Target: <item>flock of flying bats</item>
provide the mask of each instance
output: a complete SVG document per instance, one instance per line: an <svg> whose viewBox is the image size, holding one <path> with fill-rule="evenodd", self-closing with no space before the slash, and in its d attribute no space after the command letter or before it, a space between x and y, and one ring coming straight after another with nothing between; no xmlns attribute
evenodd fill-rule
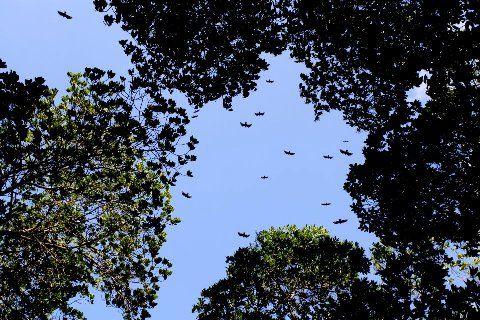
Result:
<svg viewBox="0 0 480 320"><path fill-rule="evenodd" d="M346 156L352 156L353 153L346 149L340 149L340 153ZM333 224L341 224L346 223L349 219L338 219L334 221L333 220ZM252 123L244 122L240 122L241 127L248 128L252 127ZM251 235L244 232L238 232L238 236L245 238L251 237L249 236ZM295 152L288 150L284 150L284 154L288 156L294 156ZM188 193L182 191L182 195L186 198L190 199L192 196ZM255 113L255 116L260 117L265 115L265 112L259 112L261 111ZM333 159L333 156L329 155L323 155L323 158L328 159L328 160ZM323 206L329 206L332 204L329 202L325 202L320 204ZM265 175L260 177L263 180L267 180L269 177ZM273 80L269 79L265 81L270 84L275 82ZM195 114L192 118L196 118L199 115ZM343 140L344 143L348 143L348 140ZM232 109L228 109L228 111L233 111ZM194 112L196 113L199 111L197 110Z"/></svg>
<svg viewBox="0 0 480 320"><path fill-rule="evenodd" d="M68 20L72 19L72 16L65 11L57 11L59 15ZM333 220L333 224L341 224L346 223L349 219L338 219L334 221ZM354 154L348 150L339 149L341 153L347 156L351 156ZM241 127L250 128L253 124L246 122L240 122ZM296 153L289 150L284 150L285 155L290 156L294 156ZM239 237L248 238L250 235L244 232L238 232ZM189 199L192 197L189 193L182 191L181 193L184 197ZM259 117L265 115L265 112L255 112L255 116ZM333 158L333 156L329 155L325 155L322 157L329 160ZM332 204L329 202L325 202L320 204L323 206L329 206ZM196 113L200 110L197 109L192 117L193 118L199 117ZM270 84L274 83L274 80L269 79L265 81ZM261 179L264 180L268 179L270 177L263 175L265 176L261 176ZM191 177L192 175L191 171L187 171L187 176ZM350 142L347 140L342 141L345 143ZM231 108L227 111L233 111Z"/></svg>

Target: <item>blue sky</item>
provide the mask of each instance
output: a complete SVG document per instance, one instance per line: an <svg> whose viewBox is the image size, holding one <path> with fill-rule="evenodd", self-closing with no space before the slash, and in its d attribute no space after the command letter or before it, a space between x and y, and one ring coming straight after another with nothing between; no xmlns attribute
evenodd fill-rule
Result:
<svg viewBox="0 0 480 320"><path fill-rule="evenodd" d="M191 123L190 132L201 141L197 149L198 161L190 166L196 178L182 178L173 191L176 215L182 218L182 223L169 231L168 241L162 253L172 261L174 274L163 285L159 295L159 304L152 314L154 319L194 319L191 309L201 291L225 275L225 258L241 246L247 245L249 241L237 236L237 230L252 233L272 226L316 224L324 226L339 238L357 241L367 247L375 239L370 235L359 231L357 221L349 207L352 200L342 188L350 163L362 162L361 151L365 136L346 125L339 113L325 114L318 123L314 121L313 107L304 104L298 93L299 74L304 67L290 60L286 54L275 58L267 57L272 67L262 75L258 90L246 99L238 98L234 100L234 112L227 112L216 103L206 106ZM66 71L82 71L85 66L96 66L122 73L128 69L129 63L117 42L126 36L118 27L108 28L103 24L101 15L95 12L91 0L0 0L0 57L23 77L44 76L50 86L64 89L67 83ZM99 299L94 305L81 305L88 319L122 319L117 311L106 308ZM75 18L69 22L57 15L56 10L66 10ZM351 158L339 154L339 148L349 148L354 154ZM348 224L333 226L332 221L338 218L349 218ZM240 120L254 123L250 129L240 128ZM284 148L297 152L293 158L283 154ZM180 196L181 191L189 192L193 197L189 200ZM265 111L265 117L254 117L256 111ZM321 207L320 202L332 202L331 207ZM265 83L267 77L276 80L272 85ZM322 159L324 154L333 155L333 160ZM260 179L263 174L271 178L265 181ZM414 92L415 96L421 97L422 93Z"/></svg>

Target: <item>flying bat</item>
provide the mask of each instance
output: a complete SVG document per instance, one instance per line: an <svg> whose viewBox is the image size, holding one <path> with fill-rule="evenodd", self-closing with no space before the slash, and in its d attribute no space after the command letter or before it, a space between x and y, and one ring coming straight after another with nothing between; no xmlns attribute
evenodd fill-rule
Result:
<svg viewBox="0 0 480 320"><path fill-rule="evenodd" d="M241 237L246 238L250 237L250 235L244 232L238 232L238 235Z"/></svg>
<svg viewBox="0 0 480 320"><path fill-rule="evenodd" d="M192 196L188 193L182 191L182 195L186 198L190 199Z"/></svg>
<svg viewBox="0 0 480 320"><path fill-rule="evenodd" d="M340 153L345 154L343 155L350 156L354 154L348 150L344 150L340 149Z"/></svg>
<svg viewBox="0 0 480 320"><path fill-rule="evenodd" d="M335 221L334 220L333 224L342 224L348 221L348 219L339 219Z"/></svg>
<svg viewBox="0 0 480 320"><path fill-rule="evenodd" d="M255 116L262 116L266 113L264 112L257 112L256 111Z"/></svg>
<svg viewBox="0 0 480 320"><path fill-rule="evenodd" d="M332 204L329 202L324 202L326 203L321 203L322 206L328 206Z"/></svg>
<svg viewBox="0 0 480 320"><path fill-rule="evenodd" d="M62 11L57 11L59 15L69 20L72 19L72 15L71 17L69 14L68 15L66 11L60 12Z"/></svg>
<svg viewBox="0 0 480 320"><path fill-rule="evenodd" d="M287 155L291 156L295 155L295 153L287 150L284 150L284 153Z"/></svg>
<svg viewBox="0 0 480 320"><path fill-rule="evenodd" d="M348 143L350 141L348 140L343 140L344 143Z"/></svg>
<svg viewBox="0 0 480 320"><path fill-rule="evenodd" d="M268 179L270 177L266 176L262 176L261 179Z"/></svg>
<svg viewBox="0 0 480 320"><path fill-rule="evenodd" d="M268 83L274 83L274 80L269 79L265 81Z"/></svg>
<svg viewBox="0 0 480 320"><path fill-rule="evenodd" d="M328 159L333 159L333 157L329 155L324 155L323 158Z"/></svg>
<svg viewBox="0 0 480 320"><path fill-rule="evenodd" d="M193 175L192 171L188 170L186 173L187 176L189 177L193 177Z"/></svg>
<svg viewBox="0 0 480 320"><path fill-rule="evenodd" d="M246 122L242 122L244 123L240 122L240 125L243 127L249 128L253 125Z"/></svg>

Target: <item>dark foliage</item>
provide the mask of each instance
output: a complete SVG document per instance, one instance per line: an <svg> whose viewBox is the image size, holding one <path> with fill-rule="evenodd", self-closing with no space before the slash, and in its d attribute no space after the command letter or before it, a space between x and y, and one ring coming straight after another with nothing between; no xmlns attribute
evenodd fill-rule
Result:
<svg viewBox="0 0 480 320"><path fill-rule="evenodd" d="M370 132L365 172L363 182L356 182L360 175L353 172L349 183L376 186L369 181L384 173L368 165L369 161L376 163L374 151L388 153L390 157L410 157L398 165L412 177L418 175L410 168L442 165L443 170L454 177L436 176L418 180L424 184L416 194L431 213L420 214L415 210L404 209L405 223L396 224L397 214L381 207L383 218L376 213L361 209L368 201L376 203L375 195L359 186L350 188L353 198L363 198L354 208L361 216L362 228L383 235L390 233L408 238L401 230L411 226L416 218L428 221L432 229L442 229L449 240L467 232L470 237L479 235L478 217L469 210L478 204L478 173L475 168L478 161L478 97L480 12L477 1L387 1L383 2L334 0L326 1L194 1L163 1L95 0L96 8L107 12L106 21L120 23L136 41L123 45L144 78L155 79L158 86L178 89L186 93L196 106L225 96L229 102L231 96L253 90L260 71L268 66L260 56L265 53L278 54L288 49L294 59L305 63L310 71L302 77L301 94L315 106L318 116L324 111L335 109L342 111L350 124ZM406 100L408 90L423 82L428 82L431 101L426 106ZM431 208L425 198L434 190L443 190L437 195L444 201ZM416 186L405 183L409 178L405 175L393 183L403 183L403 188L392 187L399 191L407 188L414 192ZM446 194L455 185L470 188L461 195ZM413 236L431 237L433 231L419 230ZM432 210L446 210L459 209L461 214L435 213ZM392 202L406 202L399 196L385 192ZM389 142L384 139L396 139L397 150L388 150ZM430 72L429 80L419 76L421 70ZM470 168L453 168L459 161ZM466 183L462 177L468 177L475 183ZM414 208L420 204L414 200L409 201ZM397 170L385 160L389 170ZM428 150L410 150L415 147Z"/></svg>
<svg viewBox="0 0 480 320"><path fill-rule="evenodd" d="M379 273L391 292L405 304L402 318L469 318L478 310L478 275L473 272L479 257L480 217L480 125L479 121L480 59L480 2L470 0L448 1L417 0L411 1L350 1L340 0L318 1L296 0L246 1L157 1L97 0L97 9L107 11L106 22L118 23L133 36L134 41L121 43L144 79L149 79L148 86L180 89L198 107L209 101L223 97L225 105L229 108L232 96L254 91L259 72L267 67L263 53L279 54L287 49L294 60L305 63L309 71L301 77L300 92L307 102L313 104L318 118L324 111L340 110L349 124L369 133L364 151L365 163L353 165L345 187L354 199L352 208L359 218L361 230L372 232L380 238L384 246L383 267ZM426 82L429 101L407 101L407 91ZM450 285L446 281L458 267L468 278Z"/></svg>
<svg viewBox="0 0 480 320"><path fill-rule="evenodd" d="M267 70L268 64L260 55L265 52L277 54L282 51L282 39L277 35L280 31L279 26L271 23L281 17L268 1L202 1L168 0L164 1L140 0L93 0L97 10L106 12L105 19L106 24L120 23L123 29L129 32L135 41L121 41L121 45L137 67L140 77L156 90L160 88L176 89L186 93L193 105L202 105L207 102L224 97L224 104L227 109L231 106L231 98L236 95L248 96L249 92L255 89L259 71Z"/></svg>

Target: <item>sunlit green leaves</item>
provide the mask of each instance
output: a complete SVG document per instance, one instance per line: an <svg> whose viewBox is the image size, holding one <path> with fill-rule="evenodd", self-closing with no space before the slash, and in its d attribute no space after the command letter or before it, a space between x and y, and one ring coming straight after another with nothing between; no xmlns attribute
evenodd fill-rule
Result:
<svg viewBox="0 0 480 320"><path fill-rule="evenodd" d="M53 313L80 320L81 314L70 305L74 298L92 300L92 288L102 292L107 303L120 309L126 319L142 319L149 315L147 310L155 306L159 283L169 276L171 264L158 254L166 238L166 229L180 221L172 216L168 186L162 179L168 172L155 132L162 129L159 123L156 129L146 126L141 105L125 89L124 84L113 80L114 74L97 69L87 69L85 73L69 73L70 85L65 96L57 98L57 91L48 89L41 79L22 83L14 72L0 73L0 250L0 308L5 319L44 319ZM179 135L167 139L178 139Z"/></svg>
<svg viewBox="0 0 480 320"><path fill-rule="evenodd" d="M255 242L248 247L239 249L233 256L227 258L227 277L219 281L209 288L202 291L202 296L194 309L200 320L215 319L359 319L378 319L390 306L385 305L378 286L363 277L369 272L369 262L361 248L356 244L331 237L324 227L308 226L302 228L288 226L281 228L274 228L258 233Z"/></svg>

